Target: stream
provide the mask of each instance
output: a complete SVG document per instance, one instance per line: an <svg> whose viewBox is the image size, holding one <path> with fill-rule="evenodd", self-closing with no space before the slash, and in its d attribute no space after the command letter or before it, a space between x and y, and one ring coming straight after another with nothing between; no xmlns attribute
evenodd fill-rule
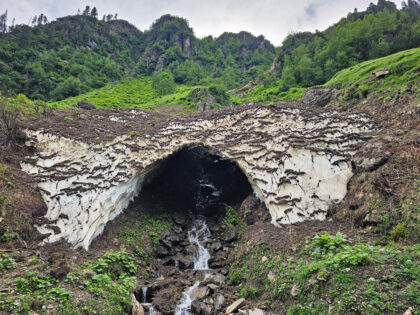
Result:
<svg viewBox="0 0 420 315"><path fill-rule="evenodd" d="M194 223L192 227L188 232L188 239L191 244L197 245L198 249L196 253L195 252L194 266L193 270L209 270L208 261L210 257L210 254L207 248L203 245L208 239L211 234L208 228L204 217L199 217ZM200 281L196 281L194 285L185 290L179 304L176 308L174 314L177 315L190 315L191 305L194 299L194 294L200 283ZM209 273L204 273L204 281L209 275Z"/></svg>

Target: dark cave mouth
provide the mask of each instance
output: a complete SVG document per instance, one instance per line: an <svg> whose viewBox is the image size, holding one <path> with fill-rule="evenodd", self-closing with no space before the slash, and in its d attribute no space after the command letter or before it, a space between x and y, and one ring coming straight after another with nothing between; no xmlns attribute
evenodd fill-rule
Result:
<svg viewBox="0 0 420 315"><path fill-rule="evenodd" d="M252 188L245 175L235 162L216 153L204 146L197 146L183 148L162 161L158 167L148 175L144 183L139 198L134 202L138 202L148 209L157 209L169 213L185 212L208 217L223 216L226 211L226 205L239 206L244 199L252 193Z"/></svg>

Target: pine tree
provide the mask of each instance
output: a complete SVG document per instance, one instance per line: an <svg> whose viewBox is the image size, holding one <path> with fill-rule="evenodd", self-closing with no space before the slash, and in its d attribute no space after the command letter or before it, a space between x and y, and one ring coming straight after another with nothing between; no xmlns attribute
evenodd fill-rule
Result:
<svg viewBox="0 0 420 315"><path fill-rule="evenodd" d="M90 6L87 5L84 10L83 13L84 16L88 16L90 13Z"/></svg>
<svg viewBox="0 0 420 315"><path fill-rule="evenodd" d="M97 19L98 15L97 8L95 7L93 7L90 13L90 16L96 19Z"/></svg>
<svg viewBox="0 0 420 315"><path fill-rule="evenodd" d="M0 33L6 33L7 31L7 16L8 12L6 9L5 13L1 14L0 17Z"/></svg>

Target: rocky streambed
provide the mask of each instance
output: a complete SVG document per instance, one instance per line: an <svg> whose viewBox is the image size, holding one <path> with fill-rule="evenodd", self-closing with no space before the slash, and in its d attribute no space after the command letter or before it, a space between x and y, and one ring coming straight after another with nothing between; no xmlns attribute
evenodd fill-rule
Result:
<svg viewBox="0 0 420 315"><path fill-rule="evenodd" d="M226 258L238 236L236 228L231 227L225 228L220 224L221 217L206 217L198 215L183 213L178 213L173 216L174 225L172 229L160 235L156 253L157 257L152 265L151 278L139 284L135 294L136 298L143 307L146 313L153 314L174 314L178 315L197 314L215 314L222 313L231 302L238 298L226 277L229 271Z"/></svg>

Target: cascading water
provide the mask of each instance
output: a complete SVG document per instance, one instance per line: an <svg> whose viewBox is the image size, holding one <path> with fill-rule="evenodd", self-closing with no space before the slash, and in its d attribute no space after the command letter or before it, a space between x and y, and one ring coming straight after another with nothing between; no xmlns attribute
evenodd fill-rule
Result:
<svg viewBox="0 0 420 315"><path fill-rule="evenodd" d="M147 307L149 308L148 315L157 315L157 313L152 304L147 302L147 287L143 287L142 290L142 305Z"/></svg>
<svg viewBox="0 0 420 315"><path fill-rule="evenodd" d="M208 261L210 257L209 251L205 248L203 244L207 241L211 234L207 226L206 222L204 218L198 218L194 223L192 227L188 232L188 238L190 243L197 245L198 249L195 255L194 264L194 270L209 270ZM191 305L193 301L194 292L199 285L201 281L196 281L194 285L190 287L185 291L184 290L183 295L175 311L174 315L190 315Z"/></svg>
<svg viewBox="0 0 420 315"><path fill-rule="evenodd" d="M220 205L219 200L218 200L221 194L221 191L217 189L209 179L205 172L199 181L198 189L194 197L195 203L195 208L197 213L202 215L206 213L206 209L210 209L214 206Z"/></svg>

